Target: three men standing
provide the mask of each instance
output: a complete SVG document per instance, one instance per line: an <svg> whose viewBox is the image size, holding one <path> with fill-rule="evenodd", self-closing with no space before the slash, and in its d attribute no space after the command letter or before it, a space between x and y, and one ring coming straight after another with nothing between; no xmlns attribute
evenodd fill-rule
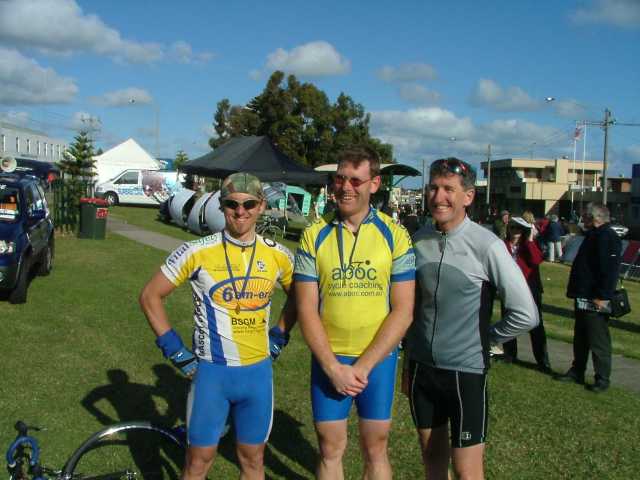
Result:
<svg viewBox="0 0 640 480"><path fill-rule="evenodd" d="M483 458L488 419L487 371L489 367L489 350L492 343L503 343L535 327L538 323L537 307L522 273L507 251L502 240L467 217L465 209L473 203L475 192L475 173L470 165L453 157L432 162L428 187L428 206L435 223L418 231L414 237L417 291L415 319L406 336L406 360L403 387L407 389L414 423L417 429L428 479L447 479L450 459L458 479L483 478ZM504 305L503 319L490 326L492 289L496 289Z"/></svg>
<svg viewBox="0 0 640 480"><path fill-rule="evenodd" d="M411 240L406 230L387 216L370 207L370 197L380 186L380 163L377 154L369 148L361 147L345 151L341 154L333 186L338 211L317 219L303 234L296 256L294 279L299 322L304 337L312 352L311 392L313 413L321 457L316 472L319 479L343 479L342 459L347 443L347 420L352 403L356 404L359 416L360 440L364 458L364 479L391 479L391 470L387 450L396 373L397 347L412 320L415 282L415 261Z"/></svg>

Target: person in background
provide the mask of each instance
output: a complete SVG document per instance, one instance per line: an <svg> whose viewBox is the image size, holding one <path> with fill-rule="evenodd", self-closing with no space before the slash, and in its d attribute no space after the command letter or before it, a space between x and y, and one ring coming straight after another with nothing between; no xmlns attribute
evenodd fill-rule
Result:
<svg viewBox="0 0 640 480"><path fill-rule="evenodd" d="M542 253L534 240L533 231L534 226L522 217L513 217L510 221L505 242L508 251L521 270L526 280L536 305L539 318L539 324L529 332L533 352L539 371L548 374L552 373L548 355L546 334L542 318L542 299L543 287L539 271L539 265L543 260ZM506 358L512 361L517 359L517 338L503 344L504 353Z"/></svg>
<svg viewBox="0 0 640 480"><path fill-rule="evenodd" d="M508 210L504 210L500 213L500 217L494 222L493 231L500 239L505 240L507 233L507 226L509 222L510 217L510 213Z"/></svg>
<svg viewBox="0 0 640 480"><path fill-rule="evenodd" d="M527 210L523 212L522 217L525 221L531 225L531 232L530 236L531 240L536 241L538 240L539 232L536 225L536 220L533 212Z"/></svg>
<svg viewBox="0 0 640 480"><path fill-rule="evenodd" d="M557 215L554 214L550 216L550 220L545 232L545 236L544 236L547 246L548 261L551 262L560 261L563 253L562 250L562 245L561 238L564 234L564 229L560 223Z"/></svg>
<svg viewBox="0 0 640 480"><path fill-rule="evenodd" d="M586 230L584 239L573 262L567 287L567 297L574 299L574 313L575 317L573 345L574 358L572 366L565 374L557 376L555 380L584 384L589 351L591 350L595 375L595 383L585 387L596 394L609 389L612 358L612 349L609 329L610 301L617 285L621 259L621 240L609 225L610 217L609 210L602 205L590 204L583 219Z"/></svg>

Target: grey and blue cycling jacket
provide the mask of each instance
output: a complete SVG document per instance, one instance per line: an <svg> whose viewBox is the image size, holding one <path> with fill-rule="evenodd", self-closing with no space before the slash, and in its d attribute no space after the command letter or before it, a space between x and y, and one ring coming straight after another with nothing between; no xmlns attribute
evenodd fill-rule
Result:
<svg viewBox="0 0 640 480"><path fill-rule="evenodd" d="M489 351L491 343L502 343L534 328L539 323L537 309L523 274L507 250L503 241L488 230L465 217L464 221L451 231L444 233L429 225L414 234L417 290L414 320L406 336L405 343L410 357L418 362L438 368L473 373L485 373L489 366ZM494 291L504 304L504 317L492 325L489 324L494 295Z"/></svg>

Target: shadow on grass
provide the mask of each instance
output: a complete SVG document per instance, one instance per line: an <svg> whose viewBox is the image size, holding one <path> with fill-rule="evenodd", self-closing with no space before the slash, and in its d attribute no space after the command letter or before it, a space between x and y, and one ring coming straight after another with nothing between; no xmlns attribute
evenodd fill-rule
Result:
<svg viewBox="0 0 640 480"><path fill-rule="evenodd" d="M295 479L305 479L309 476L302 476L292 471L288 466L284 464L273 454L272 450L275 450L287 458L296 463L313 475L315 471L315 466L317 459L317 453L315 449L304 436L301 431L303 424L282 410L275 410L274 414L273 427L265 454L265 465L269 467L273 473L278 475L278 478Z"/></svg>
<svg viewBox="0 0 640 480"><path fill-rule="evenodd" d="M622 320L614 319L610 319L610 326L619 329L635 333L640 333L640 324L629 322Z"/></svg>
<svg viewBox="0 0 640 480"><path fill-rule="evenodd" d="M574 311L568 308L560 307L554 305L542 304L542 312L547 313L568 318L574 320Z"/></svg>
<svg viewBox="0 0 640 480"><path fill-rule="evenodd" d="M186 395L188 388L188 381L169 366L164 364L157 364L152 368L157 377L155 385L149 385L131 382L128 373L120 369L111 369L106 372L109 383L94 388L80 401L83 407L105 426L120 422L135 421L147 421L162 426L170 427L183 420L186 406ZM182 468L184 457L183 449L162 441L157 437L150 436L149 432L139 431L130 431L122 438L100 442L98 449L119 445L127 447L133 461L142 472L167 473L170 478L177 478L178 474L170 464L176 465L178 469ZM153 397L160 397L165 399L167 406L166 413L159 412ZM109 403L116 414L115 418L99 408L103 401ZM142 478L148 478L146 474Z"/></svg>

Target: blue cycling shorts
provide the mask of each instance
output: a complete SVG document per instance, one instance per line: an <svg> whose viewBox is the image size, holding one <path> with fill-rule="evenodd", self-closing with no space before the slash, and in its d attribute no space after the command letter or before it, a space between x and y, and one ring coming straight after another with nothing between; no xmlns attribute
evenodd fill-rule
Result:
<svg viewBox="0 0 640 480"><path fill-rule="evenodd" d="M267 442L271 430L273 418L273 379L271 358L268 358L260 362L245 366L228 366L213 363L200 359L197 371L191 385L187 405L187 433L189 445L203 447L217 445L224 429L227 418L230 413L238 443L249 444L262 444Z"/></svg>
<svg viewBox="0 0 640 480"><path fill-rule="evenodd" d="M391 354L373 368L368 377L368 385L360 394L354 397L337 393L331 382L315 359L312 357L311 376L311 396L314 421L318 422L343 420L348 418L351 407L354 400L360 418L366 420L389 420L391 416L395 386L398 353L395 349ZM353 357L338 355L336 357L340 363L351 365L357 361L358 357Z"/></svg>

